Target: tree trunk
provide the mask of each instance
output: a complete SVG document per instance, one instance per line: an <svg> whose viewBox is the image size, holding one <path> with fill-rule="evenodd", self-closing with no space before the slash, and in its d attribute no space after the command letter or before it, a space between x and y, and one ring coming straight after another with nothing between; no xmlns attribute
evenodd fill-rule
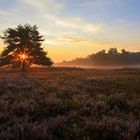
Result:
<svg viewBox="0 0 140 140"><path fill-rule="evenodd" d="M26 71L26 64L25 60L23 60L21 65L21 69L22 73L25 73Z"/></svg>

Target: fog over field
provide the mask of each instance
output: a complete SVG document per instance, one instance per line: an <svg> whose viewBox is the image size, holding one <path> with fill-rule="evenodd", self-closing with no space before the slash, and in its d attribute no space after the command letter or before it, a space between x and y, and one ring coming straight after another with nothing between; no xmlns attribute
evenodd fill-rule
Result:
<svg viewBox="0 0 140 140"><path fill-rule="evenodd" d="M119 51L115 48L110 48L108 51L104 50L102 50L96 53L91 54L84 58L85 57L77 58L73 59L69 61L64 61L60 63L56 63L55 66L62 66L73 67L90 68L106 68L110 69L123 68L140 68L140 52L130 52L123 49L122 50L121 52L117 52Z"/></svg>

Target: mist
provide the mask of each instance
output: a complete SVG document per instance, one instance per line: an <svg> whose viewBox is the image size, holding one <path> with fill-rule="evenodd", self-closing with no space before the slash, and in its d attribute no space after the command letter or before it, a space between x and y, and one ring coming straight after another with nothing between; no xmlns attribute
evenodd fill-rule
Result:
<svg viewBox="0 0 140 140"><path fill-rule="evenodd" d="M88 55L86 58L77 58L70 61L65 61L65 60L61 63L54 64L57 66L64 66L75 67L92 68L124 68L122 67L128 68L126 67L139 68L140 66L140 52L130 52L123 49L122 49L120 53L116 48L110 48L108 51L104 50L99 51L99 52Z"/></svg>

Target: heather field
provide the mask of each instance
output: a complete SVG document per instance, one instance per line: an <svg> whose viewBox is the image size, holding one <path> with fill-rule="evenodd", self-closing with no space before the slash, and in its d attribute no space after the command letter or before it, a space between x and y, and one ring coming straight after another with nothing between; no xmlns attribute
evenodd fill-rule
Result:
<svg viewBox="0 0 140 140"><path fill-rule="evenodd" d="M0 69L0 140L140 140L140 69L116 69L112 70L108 69L92 69L70 68L52 68L48 69L42 68L35 68L26 73L26 77L22 77L20 72Z"/></svg>

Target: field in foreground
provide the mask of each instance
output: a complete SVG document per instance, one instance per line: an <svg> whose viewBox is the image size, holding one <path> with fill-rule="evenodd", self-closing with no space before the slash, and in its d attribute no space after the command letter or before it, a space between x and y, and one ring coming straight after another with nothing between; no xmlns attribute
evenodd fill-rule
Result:
<svg viewBox="0 0 140 140"><path fill-rule="evenodd" d="M5 71L6 72L0 71L0 140L72 140L140 140L140 69L132 69L100 70L92 69L88 70L76 68L54 68L52 69L34 69L30 72L28 72L28 77L24 78L20 76L20 73Z"/></svg>

